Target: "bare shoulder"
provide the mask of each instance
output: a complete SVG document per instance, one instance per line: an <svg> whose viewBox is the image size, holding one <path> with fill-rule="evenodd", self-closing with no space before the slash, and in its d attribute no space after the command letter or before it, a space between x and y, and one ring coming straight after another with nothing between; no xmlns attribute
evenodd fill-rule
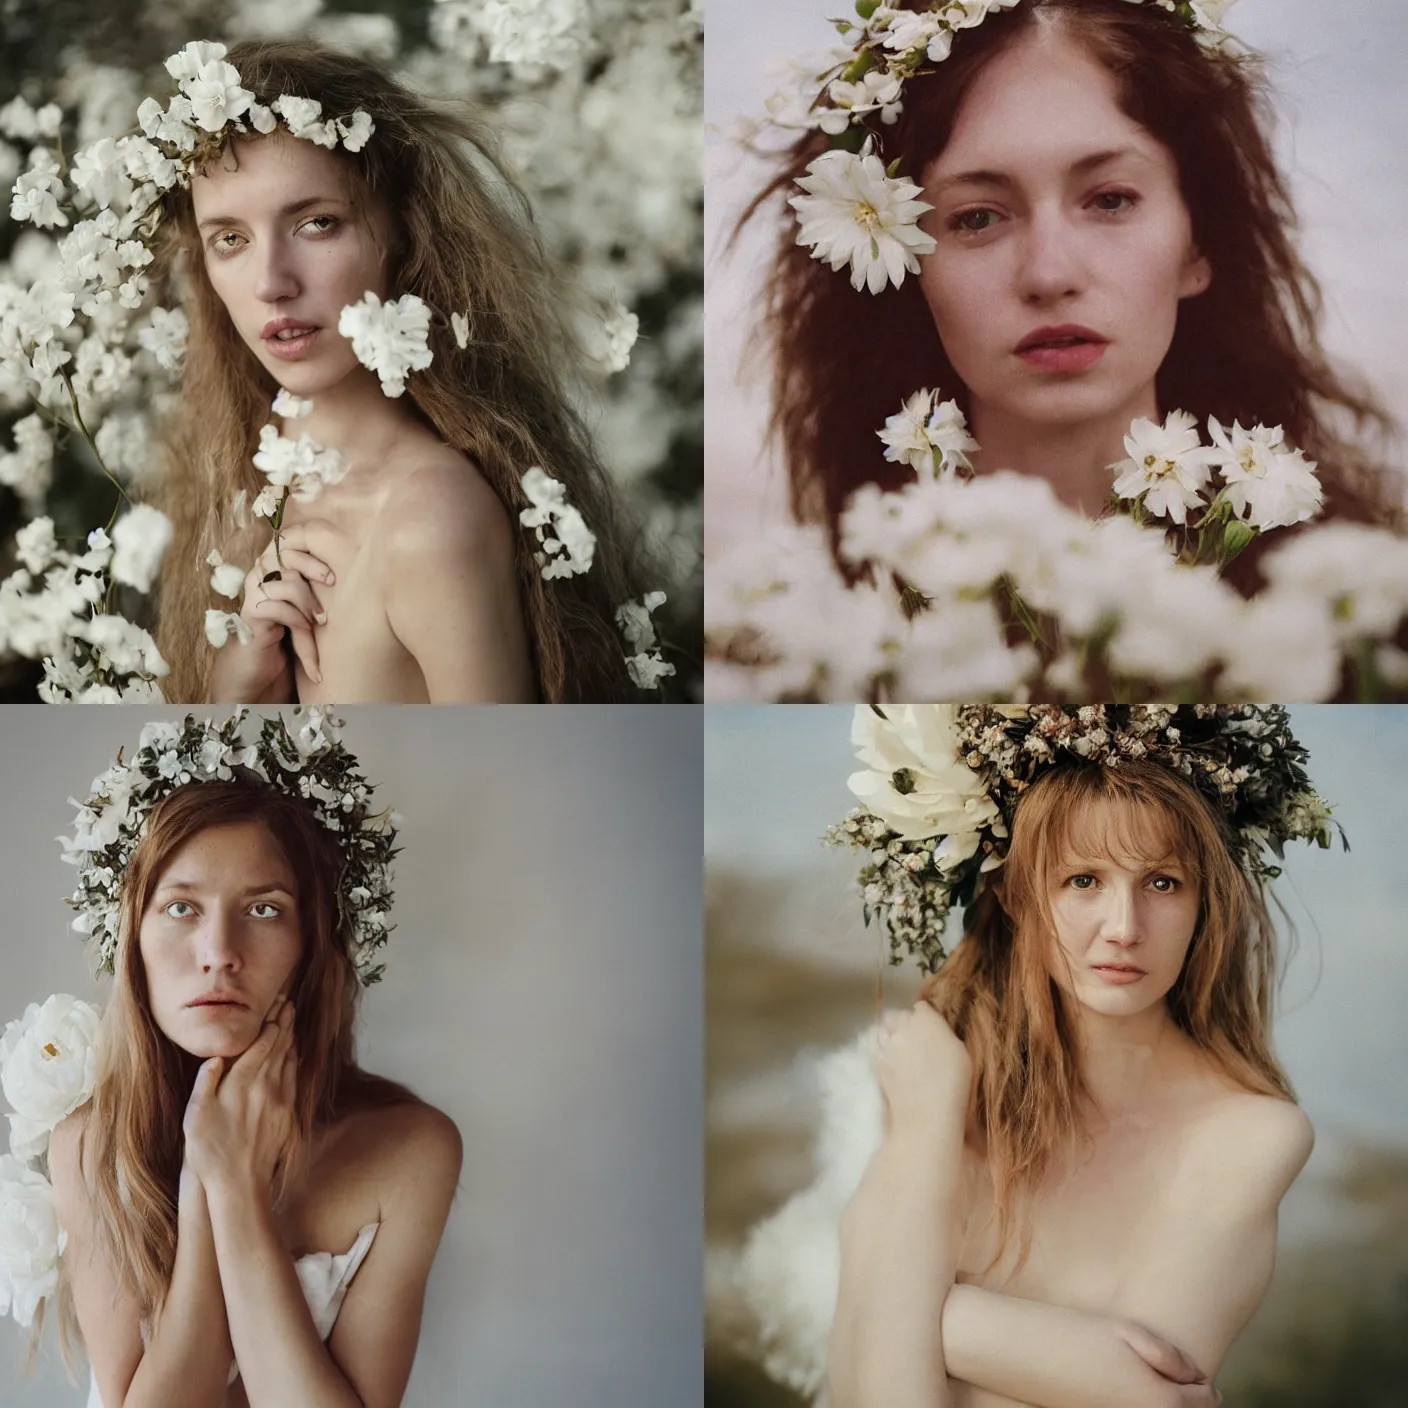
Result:
<svg viewBox="0 0 1408 1408"><path fill-rule="evenodd" d="M1202 1156L1196 1162L1200 1194L1220 1202L1237 1196L1274 1209L1307 1162L1314 1146L1314 1129L1302 1108L1289 1099L1242 1090L1223 1094L1209 1105L1198 1125L1195 1145Z"/></svg>
<svg viewBox="0 0 1408 1408"><path fill-rule="evenodd" d="M88 1107L84 1106L64 1119L51 1134L48 1155L50 1176L61 1221L66 1228L73 1228L86 1213L88 1202L87 1185L80 1162L82 1135L87 1125Z"/></svg>
<svg viewBox="0 0 1408 1408"><path fill-rule="evenodd" d="M420 1101L365 1111L355 1117L355 1126L350 1132L360 1153L373 1168L384 1200L398 1201L409 1193L422 1197L450 1199L458 1183L463 1157L463 1143L458 1127L446 1113Z"/></svg>
<svg viewBox="0 0 1408 1408"><path fill-rule="evenodd" d="M444 445L418 448L396 472L395 487L379 508L375 530L383 558L395 572L412 565L419 571L430 569L438 572L447 566L512 564L513 546L509 514L485 478L466 456Z"/></svg>

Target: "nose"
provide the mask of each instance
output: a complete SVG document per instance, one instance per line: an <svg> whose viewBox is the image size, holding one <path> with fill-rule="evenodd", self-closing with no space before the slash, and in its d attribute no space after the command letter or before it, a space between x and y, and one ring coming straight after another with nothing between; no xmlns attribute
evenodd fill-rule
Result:
<svg viewBox="0 0 1408 1408"><path fill-rule="evenodd" d="M1139 893L1132 883L1116 883L1109 886L1106 895L1101 927L1101 937L1107 941L1126 948L1133 948L1142 940L1142 918Z"/></svg>
<svg viewBox="0 0 1408 1408"><path fill-rule="evenodd" d="M1082 291L1086 275L1076 232L1059 209L1038 209L1033 214L1027 228L1018 274L1019 292L1024 302L1034 306L1040 306L1071 297Z"/></svg>
<svg viewBox="0 0 1408 1408"><path fill-rule="evenodd" d="M257 256L257 269L253 292L256 299L263 303L272 305L296 296L300 289L293 256L275 239L267 243L264 248Z"/></svg>
<svg viewBox="0 0 1408 1408"><path fill-rule="evenodd" d="M237 929L221 908L215 906L207 913L196 934L195 941L197 958L203 973L209 974L222 971L237 971L242 965Z"/></svg>

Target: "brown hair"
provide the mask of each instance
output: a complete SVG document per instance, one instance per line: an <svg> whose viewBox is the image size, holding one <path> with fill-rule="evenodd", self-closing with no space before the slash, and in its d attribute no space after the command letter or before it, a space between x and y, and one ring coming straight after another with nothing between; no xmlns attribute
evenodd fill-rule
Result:
<svg viewBox="0 0 1408 1408"><path fill-rule="evenodd" d="M1394 515L1384 471L1352 436L1388 438L1394 424L1363 387L1352 387L1327 358L1320 341L1321 290L1295 249L1296 215L1268 139L1271 117L1258 59L1207 51L1189 31L1152 6L1116 0L1027 0L956 36L950 57L935 70L906 81L902 115L894 125L878 129L886 159L915 181L948 144L962 102L982 71L1004 48L1041 25L1060 25L1115 76L1121 109L1172 153L1196 245L1214 272L1209 290L1180 304L1175 336L1156 379L1160 406L1231 423L1281 425L1289 441L1318 462L1327 493L1326 516L1387 523ZM772 265L765 322L773 364L773 427L787 459L793 513L799 520L824 522L837 551L840 513L853 491L868 482L893 490L914 478L910 468L884 461L876 432L920 386L937 386L969 413L969 396L945 352L917 279L877 295L861 292L795 242L795 221L787 210ZM743 223L791 185L827 146L826 137L810 132L791 148L784 168L746 211ZM924 0L900 0L901 9L925 9Z"/></svg>
<svg viewBox="0 0 1408 1408"><path fill-rule="evenodd" d="M1017 805L1007 861L964 913L964 938L925 989L925 996L962 1037L974 1063L972 1120L985 1143L997 1210L1000 1246L1006 1247L1015 1224L1017 1203L1037 1186L1052 1157L1077 1131L1084 1091L1075 1056L1072 1002L1050 972L1059 950L1049 899L1050 886L1077 827L1092 821L1092 810L1103 805L1104 844L1112 851L1157 860L1170 851L1187 868L1199 891L1199 917L1183 969L1165 1000L1172 1019L1222 1075L1249 1091L1293 1100L1291 1084L1271 1053L1268 1036L1275 969L1274 935L1262 891L1233 860L1226 824L1200 792L1164 767L1127 760L1116 767L1085 764L1057 767L1038 778Z"/></svg>
<svg viewBox="0 0 1408 1408"><path fill-rule="evenodd" d="M554 271L541 245L526 197L507 172L492 135L467 105L437 106L399 83L380 65L302 39L235 43L227 55L245 86L267 101L280 94L316 99L330 118L367 110L377 129L360 153L333 150L357 189L389 215L388 298L414 293L439 314L431 335L434 363L407 380L406 400L443 442L471 458L510 514L514 537L518 587L541 694L548 702L617 701L640 697L629 677L613 612L638 591L639 546L628 541L611 488L571 398L581 357L565 314L571 295ZM190 322L180 396L164 431L166 463L158 498L174 524L174 540L163 561L158 643L171 668L167 697L189 702L207 699L213 658L202 627L207 608L230 605L213 596L206 559L212 548L234 562L250 561L262 545L262 525L242 529L232 520L232 504L241 489L254 498L263 482L251 461L277 385L236 332L208 278L188 188L168 192L155 271L163 302L179 291ZM593 565L586 574L544 582L535 559L537 538L517 525L518 512L530 506L519 480L535 464L562 483L598 540ZM448 326L448 315L469 308L469 345L460 351Z"/></svg>
<svg viewBox="0 0 1408 1408"><path fill-rule="evenodd" d="M344 865L340 844L302 803L256 780L188 784L154 806L124 882L113 992L100 1023L97 1082L84 1118L79 1165L90 1179L95 1219L115 1265L133 1291L145 1319L159 1310L170 1282L176 1253L178 1189L183 1153L183 1115L201 1060L173 1043L156 1025L137 938L146 905L175 853L193 837L210 828L251 821L264 827L294 876L304 948L288 991L295 1008L294 1043L298 1069L294 1153L277 1171L273 1192L276 1205L287 1192L312 1132L357 1109L418 1102L409 1089L359 1069L354 1056L353 1027L360 990L349 947L348 921L338 899Z"/></svg>

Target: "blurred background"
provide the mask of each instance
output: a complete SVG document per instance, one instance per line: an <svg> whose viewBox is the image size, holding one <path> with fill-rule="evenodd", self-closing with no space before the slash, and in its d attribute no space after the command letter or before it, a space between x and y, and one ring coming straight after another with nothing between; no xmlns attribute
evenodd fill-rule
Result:
<svg viewBox="0 0 1408 1408"><path fill-rule="evenodd" d="M1408 1398L1408 1089L1408 1032L1402 1016L1408 997L1408 876L1402 864L1403 835L1408 834L1408 709L1324 705L1291 708L1294 732L1310 751L1309 774L1349 836L1351 852L1288 846L1284 875L1274 886L1296 932L1280 993L1273 1043L1317 1132L1314 1155L1282 1204L1277 1268L1271 1291L1218 1375L1227 1408L1399 1408ZM845 783L854 766L849 734L853 710L843 706L733 705L705 712L706 1000L707 1009L706 1260L706 1404L711 1408L799 1408L801 1400L769 1381L750 1357L750 1325L731 1288L732 1263L746 1230L811 1181L816 1059L876 1020L879 1005L906 1006L918 993L917 969L887 967L879 930L863 928L855 877L864 856L823 846L819 837L856 804Z"/></svg>
<svg viewBox="0 0 1408 1408"><path fill-rule="evenodd" d="M599 305L619 303L639 317L639 336L624 370L595 376L584 412L596 429L601 456L658 555L669 600L658 616L678 676L670 682L670 698L700 698L703 340L701 123L703 42L701 0L429 0L7 0L0 8L0 108L19 95L35 107L54 101L64 108L64 151L134 129L140 99L173 90L162 61L191 41L307 34L344 49L378 57L423 92L483 104L532 203L550 251ZM65 449L43 503L24 502L5 481L14 424L33 409L0 374L0 579L13 569L13 532L38 513L49 512L60 535L84 533L107 520L114 494L84 449ZM27 286L51 255L54 234L10 220L8 198L0 203L0 283ZM156 375L144 404L116 407L125 453L108 457L141 462L166 378ZM0 699L33 702L40 665L0 656ZM0 135L0 186L7 191L26 163L31 142ZM539 54L514 34L555 27L559 36Z"/></svg>
<svg viewBox="0 0 1408 1408"><path fill-rule="evenodd" d="M698 709L395 708L347 709L343 739L376 789L376 801L403 813L385 978L365 994L358 1027L358 1057L367 1068L405 1083L456 1120L466 1148L461 1185L430 1279L423 1330L405 1408L684 1405L698 1401L700 1372L701 733ZM56 710L12 706L0 711L0 770L9 804L0 815L1 1027L56 990L103 1001L65 904L75 878L53 838L73 827L74 806L122 746L131 754L145 720L179 712L114 708ZM28 1333L0 1318L0 1403L7 1408L79 1408L88 1388L69 1387L51 1328L33 1376L22 1373Z"/></svg>
<svg viewBox="0 0 1408 1408"><path fill-rule="evenodd" d="M1302 224L1302 250L1326 295L1326 341L1331 352L1362 373L1400 421L1408 421L1408 248L1400 234L1408 214L1408 150L1400 139L1408 119L1408 92L1401 79L1408 48L1408 6L1388 0L1241 0L1227 22L1231 32L1267 56L1280 124L1276 150L1289 174ZM769 407L767 362L756 354L758 287L785 209L776 201L730 245L739 216L773 173L735 140L741 125L764 116L764 100L781 87L777 66L822 54L836 38L826 18L852 8L813 0L709 0L710 45L705 88L707 339L706 558L712 560L786 516L785 473L764 440Z"/></svg>

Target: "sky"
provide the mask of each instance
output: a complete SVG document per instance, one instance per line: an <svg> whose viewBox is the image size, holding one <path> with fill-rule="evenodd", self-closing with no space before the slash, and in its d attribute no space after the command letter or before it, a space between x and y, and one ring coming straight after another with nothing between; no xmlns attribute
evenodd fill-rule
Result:
<svg viewBox="0 0 1408 1408"><path fill-rule="evenodd" d="M1408 8L1398 0L1241 0L1230 16L1229 29L1268 57L1279 122L1278 149L1291 174L1303 228L1303 254L1325 288L1328 344L1333 352L1363 373L1399 416L1408 420L1408 243L1400 236L1408 221L1408 149L1400 138L1408 126L1408 87L1401 80L1408 49ZM706 555L712 558L741 536L757 530L759 518L784 512L781 475L762 455L766 377L755 367L738 383L740 356L751 339L756 270L773 237L754 227L729 251L724 244L742 206L760 186L762 169L731 144L727 133L739 116L761 114L764 99L780 85L768 73L773 64L823 51L833 37L825 19L851 10L845 0L710 0L706 58Z"/></svg>

